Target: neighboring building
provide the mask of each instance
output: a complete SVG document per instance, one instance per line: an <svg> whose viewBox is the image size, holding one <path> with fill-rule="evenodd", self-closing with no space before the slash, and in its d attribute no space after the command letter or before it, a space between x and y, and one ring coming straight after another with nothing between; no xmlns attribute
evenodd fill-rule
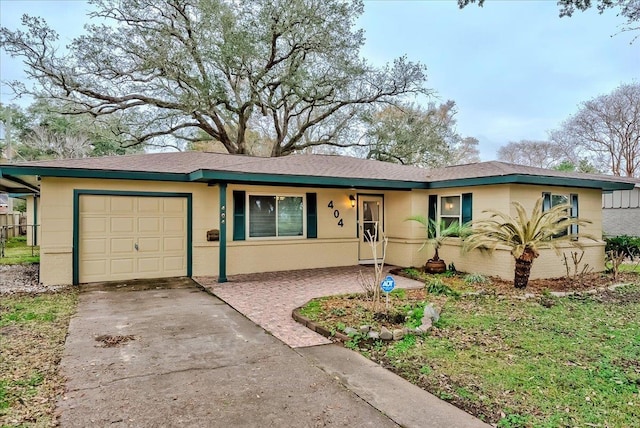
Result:
<svg viewBox="0 0 640 428"><path fill-rule="evenodd" d="M10 208L9 205L10 201L9 196L7 193L0 193L0 214L6 214L10 212Z"/></svg>
<svg viewBox="0 0 640 428"><path fill-rule="evenodd" d="M604 235L609 236L625 235L634 236L640 236L640 179L635 179L636 184L635 188L627 190L619 190L603 194L602 201L603 214L602 215L603 231Z"/></svg>
<svg viewBox="0 0 640 428"><path fill-rule="evenodd" d="M213 153L181 152L35 162L0 166L0 187L18 192L29 188L40 196L27 204L38 213L28 213L28 218L40 219L41 280L47 284L178 276L217 276L221 282L233 274L351 265L370 262L373 254L363 232L380 227L389 239L385 263L401 266L420 266L432 255L429 247L419 252L426 232L419 224L405 220L415 214L464 222L486 216L485 209L513 212L512 201L520 201L529 211L537 199L544 195L551 201L572 201L574 213L593 222L580 231L598 236L602 233L601 192L632 189L633 183L618 177L561 172L496 162L488 162L430 170L376 161L329 155L295 155L273 159ZM453 239L439 253L448 263L454 262L458 270L512 278L514 258L503 248L490 255L477 251L463 255L460 242ZM550 249L533 265L532 278L561 276L566 273L560 258ZM584 261L596 270L604 270L604 243L584 240Z"/></svg>

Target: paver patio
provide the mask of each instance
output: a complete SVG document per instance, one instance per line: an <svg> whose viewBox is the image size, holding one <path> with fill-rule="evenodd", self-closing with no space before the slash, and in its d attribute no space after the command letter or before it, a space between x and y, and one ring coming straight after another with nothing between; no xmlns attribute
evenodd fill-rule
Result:
<svg viewBox="0 0 640 428"><path fill-rule="evenodd" d="M293 320L291 314L294 309L303 305L311 299L318 297L363 291L358 281L358 274L361 270L366 275L373 275L373 266L350 266L345 267L299 270L230 276L227 283L218 283L216 277L199 277L193 278L238 311L288 345L293 348L313 346L331 343L328 339L310 330ZM394 275L397 288L419 288L425 286L420 282ZM386 276L392 267L388 267L384 270Z"/></svg>

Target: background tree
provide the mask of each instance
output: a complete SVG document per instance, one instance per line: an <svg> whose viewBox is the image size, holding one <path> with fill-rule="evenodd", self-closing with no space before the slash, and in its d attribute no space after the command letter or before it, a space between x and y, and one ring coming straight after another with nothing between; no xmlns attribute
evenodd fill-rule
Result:
<svg viewBox="0 0 640 428"><path fill-rule="evenodd" d="M609 9L618 9L618 15L624 17L627 21L622 27L622 31L632 31L640 29L638 22L640 19L640 0L556 0L559 7L559 17L571 17L577 11L585 11L595 6L600 14ZM470 4L475 3L482 7L486 0L458 0L458 4L461 9ZM639 36L635 36L634 40Z"/></svg>
<svg viewBox="0 0 640 428"><path fill-rule="evenodd" d="M640 83L622 84L609 94L599 96L581 104L579 111L563 123L560 128L551 133L551 140L561 145L576 147L597 168L615 175L636 177L640 176Z"/></svg>
<svg viewBox="0 0 640 428"><path fill-rule="evenodd" d="M393 105L405 95L430 93L424 88L426 68L403 57L382 68L375 68L359 56L365 34L353 26L363 11L363 0L261 0L247 1L203 0L196 2L185 0L154 1L89 0L94 10L89 16L99 23L86 26L87 34L72 40L67 56L56 54L55 43L57 35L41 18L23 16L26 31L1 28L0 43L8 54L24 60L27 75L40 84L32 89L15 81L12 86L17 94L36 94L75 104L78 112L88 112L96 116L117 115L130 134L132 145L172 139L195 142L203 139L218 141L230 153L249 153L247 137L249 130L257 131L273 144L269 155L278 156L322 144L341 146L352 140L348 133L358 129L352 122L369 106L379 104Z"/></svg>
<svg viewBox="0 0 640 428"><path fill-rule="evenodd" d="M383 161L427 167L438 167L460 163L473 162L479 160L479 153L477 147L478 140L471 138L462 138L457 132L455 127L456 123L455 118L456 110L454 101L448 101L438 106L431 104L426 108L417 105L389 106L365 118L364 123L367 128L365 144L368 148L367 157Z"/></svg>
<svg viewBox="0 0 640 428"><path fill-rule="evenodd" d="M141 151L142 147L125 148L119 131L112 129L118 125L112 116L106 120L97 119L87 114L77 115L65 115L60 112L65 106L55 105L45 100L40 99L24 110L17 106L6 106L0 105L0 123L4 130L4 141L10 140L12 145L11 156L5 156L12 160L23 160L52 159L123 154Z"/></svg>
<svg viewBox="0 0 640 428"><path fill-rule="evenodd" d="M521 140L517 142L510 142L506 145L499 148L497 154L499 160L511 163L542 168L553 168L565 161L572 162L574 158L573 154L569 152L561 145L548 141Z"/></svg>

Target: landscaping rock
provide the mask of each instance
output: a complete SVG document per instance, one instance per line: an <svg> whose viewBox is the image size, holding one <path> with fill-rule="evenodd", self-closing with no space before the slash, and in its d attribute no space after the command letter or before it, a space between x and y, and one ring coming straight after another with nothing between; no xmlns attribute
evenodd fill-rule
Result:
<svg viewBox="0 0 640 428"><path fill-rule="evenodd" d="M351 336L358 334L358 330L357 330L354 328L350 327L346 327L343 331L346 335Z"/></svg>
<svg viewBox="0 0 640 428"><path fill-rule="evenodd" d="M384 340L388 341L393 339L393 334L388 328L384 327L381 328L380 337L383 341Z"/></svg>
<svg viewBox="0 0 640 428"><path fill-rule="evenodd" d="M368 332L368 336L371 340L372 339L376 340L380 338L380 333L379 333L375 331L370 331Z"/></svg>
<svg viewBox="0 0 640 428"><path fill-rule="evenodd" d="M432 327L433 323L431 319L426 319L426 321L423 317L423 321L421 325L417 329L421 335L429 331Z"/></svg>
<svg viewBox="0 0 640 428"><path fill-rule="evenodd" d="M362 334L366 334L371 330L371 326L367 325L364 325L360 326L360 331Z"/></svg>
<svg viewBox="0 0 640 428"><path fill-rule="evenodd" d="M393 340L398 341L396 340L401 340L404 338L405 334L404 329L394 329L393 332Z"/></svg>
<svg viewBox="0 0 640 428"><path fill-rule="evenodd" d="M422 320L421 319L422 324L426 324L426 320L430 320L432 322L437 322L439 319L440 314L438 310L431 304L429 304L425 306L424 313Z"/></svg>

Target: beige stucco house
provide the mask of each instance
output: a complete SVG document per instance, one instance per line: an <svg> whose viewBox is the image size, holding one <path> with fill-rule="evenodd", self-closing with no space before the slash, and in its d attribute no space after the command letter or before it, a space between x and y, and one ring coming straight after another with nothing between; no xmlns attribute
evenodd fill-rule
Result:
<svg viewBox="0 0 640 428"><path fill-rule="evenodd" d="M450 221L464 222L486 216L484 209L511 210L511 201L520 201L528 210L544 194L548 204L571 202L573 214L593 221L583 232L600 236L602 231L602 193L633 188L633 183L614 177L560 172L496 162L477 163L434 170L339 156L301 154L278 158L262 158L214 153L184 152L34 162L0 166L0 189L16 192L33 191L28 207L30 220L40 225L38 240L41 246L41 281L46 284L73 283L178 276L215 276L225 282L228 275L307 268L354 265L371 261L372 255L365 231L380 227L389 239L385 263L401 266L420 266L433 254L429 248L419 251L426 232L420 225L405 218L417 214ZM478 252L463 254L454 238L441 251L441 257L461 271L512 278L513 260L507 249L488 255ZM544 252L533 267L532 278L562 276L565 271L560 258L552 251ZM604 247L602 242L584 241L584 261L597 270L603 270Z"/></svg>

